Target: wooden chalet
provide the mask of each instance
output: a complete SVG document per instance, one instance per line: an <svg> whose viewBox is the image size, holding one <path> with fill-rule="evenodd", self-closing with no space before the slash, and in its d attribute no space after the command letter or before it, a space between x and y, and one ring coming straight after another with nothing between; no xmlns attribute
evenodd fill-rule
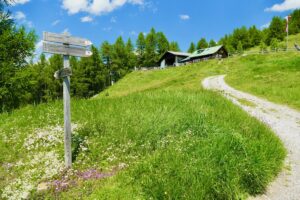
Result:
<svg viewBox="0 0 300 200"><path fill-rule="evenodd" d="M181 52L168 51L159 59L160 68L163 69L169 66L179 66L181 61L184 59L185 59L192 55L193 54Z"/></svg>
<svg viewBox="0 0 300 200"><path fill-rule="evenodd" d="M217 58L227 58L229 55L227 51L222 44L221 46L217 46L204 49L201 49L194 52L193 54L186 58L181 60L180 61L181 64L185 64L199 62L205 60L213 59Z"/></svg>

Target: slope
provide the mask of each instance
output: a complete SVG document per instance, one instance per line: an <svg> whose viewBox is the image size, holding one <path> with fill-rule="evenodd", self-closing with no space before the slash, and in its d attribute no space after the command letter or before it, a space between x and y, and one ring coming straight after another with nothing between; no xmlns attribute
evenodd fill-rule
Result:
<svg viewBox="0 0 300 200"><path fill-rule="evenodd" d="M229 82L236 86L261 96L299 108L300 104L294 97L298 97L299 82L297 78L299 71L295 66L300 62L296 53L279 53L281 54L259 55L233 58L221 61L210 61L188 66L159 71L133 72L111 88L90 100L73 100L72 105L72 119L75 127L73 138L74 171L68 172L63 171L62 110L61 101L37 106L29 106L9 114L0 114L0 151L0 188L2 198L17 199L25 196L33 198L91 199L238 199L262 193L283 167L283 163L286 153L281 142L267 127L248 115L218 94L201 89L200 83L203 78L208 76L227 73ZM288 87L291 95L285 99L285 85L291 82L273 74L282 73L294 80ZM36 192L36 188L42 182L52 189L45 192ZM262 80L276 79L269 84ZM278 88L275 93L269 89L274 87ZM252 76L258 76L254 80ZM261 90L257 91L258 86Z"/></svg>

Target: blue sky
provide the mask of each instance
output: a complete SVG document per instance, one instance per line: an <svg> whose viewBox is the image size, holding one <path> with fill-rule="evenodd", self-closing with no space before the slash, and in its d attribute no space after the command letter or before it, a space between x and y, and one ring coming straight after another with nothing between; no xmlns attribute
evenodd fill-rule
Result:
<svg viewBox="0 0 300 200"><path fill-rule="evenodd" d="M178 42L182 50L186 51L192 41L196 42L202 37L209 39L219 40L224 35L231 32L235 28L243 25L248 26L255 25L260 28L268 24L274 15L285 17L292 10L300 7L300 0L211 0L207 1L191 0L105 0L15 0L16 4L9 8L17 22L35 30L40 40L43 31L47 31L60 33L66 31L75 36L83 37L89 39L98 47L105 40L113 43L120 34L126 39L130 37L135 41L139 32L147 33L153 26L158 31L163 31L169 40ZM40 47L41 42L36 46Z"/></svg>

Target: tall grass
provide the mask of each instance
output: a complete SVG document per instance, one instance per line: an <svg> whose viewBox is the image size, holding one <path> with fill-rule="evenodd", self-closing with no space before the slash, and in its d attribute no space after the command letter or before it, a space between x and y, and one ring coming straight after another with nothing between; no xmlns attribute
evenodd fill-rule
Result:
<svg viewBox="0 0 300 200"><path fill-rule="evenodd" d="M72 100L72 121L77 127L73 136L74 169L80 171L95 169L105 172L115 172L113 177L99 180L77 181L75 185L58 193L52 190L44 193L37 193L33 188L30 198L61 199L244 199L250 195L261 194L281 169L286 153L282 143L267 127L248 115L218 94L201 89L201 80L205 77L218 74L228 74L227 81L235 87L280 102L284 102L295 107L300 105L292 98L298 95L297 90L299 86L297 76L298 70L295 66L299 61L296 55L282 54L277 59L275 55L263 56L251 56L220 61L210 61L189 66L158 71L142 72L135 72L127 76L117 84L97 97L90 100ZM32 177L25 176L32 168L29 164L34 156L40 152L54 151L58 156L54 158L63 162L63 143L41 143L33 149L27 149L25 144L31 137L35 138L40 133L51 133L62 141L64 133L52 130L58 126L62 127L63 118L62 111L62 101L36 106L31 106L15 111L11 114L0 115L0 156L0 195L4 188L19 177L25 177L35 188L40 182L63 178L58 174L44 180L46 163L41 162L39 166L33 166L36 171ZM283 83L290 84L289 96L278 90L286 87ZM285 73L293 82L274 75L278 73ZM253 85L260 87L262 92L257 91ZM266 81L275 78L272 84ZM269 91L273 86L277 92ZM21 160L25 165L17 165ZM281 99L285 94L287 99Z"/></svg>

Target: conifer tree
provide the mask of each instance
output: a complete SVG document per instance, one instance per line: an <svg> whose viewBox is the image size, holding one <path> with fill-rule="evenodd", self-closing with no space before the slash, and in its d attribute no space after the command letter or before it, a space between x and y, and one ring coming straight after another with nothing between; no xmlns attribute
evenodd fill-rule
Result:
<svg viewBox="0 0 300 200"><path fill-rule="evenodd" d="M189 50L188 48L188 53L194 53L196 50L195 44L192 42L190 45Z"/></svg>
<svg viewBox="0 0 300 200"><path fill-rule="evenodd" d="M145 38L143 33L140 33L136 42L137 59L137 66L139 67L146 66L144 65L145 59L145 51L146 43Z"/></svg>
<svg viewBox="0 0 300 200"><path fill-rule="evenodd" d="M181 51L178 43L174 41L170 43L169 47L170 51L180 52Z"/></svg>
<svg viewBox="0 0 300 200"><path fill-rule="evenodd" d="M218 45L217 44L214 40L210 40L209 45L209 47L213 47Z"/></svg>
<svg viewBox="0 0 300 200"><path fill-rule="evenodd" d="M167 52L169 49L169 43L165 35L163 34L165 33L159 32L158 32L156 36L157 38L157 51L160 58L165 52Z"/></svg>
<svg viewBox="0 0 300 200"><path fill-rule="evenodd" d="M157 49L157 41L156 32L154 28L152 28L150 32L146 37L145 57L145 62L144 62L146 67L152 67L157 65L158 58Z"/></svg>
<svg viewBox="0 0 300 200"><path fill-rule="evenodd" d="M200 39L197 45L197 50L202 49L208 48L208 44L205 38L201 38L203 39Z"/></svg>

